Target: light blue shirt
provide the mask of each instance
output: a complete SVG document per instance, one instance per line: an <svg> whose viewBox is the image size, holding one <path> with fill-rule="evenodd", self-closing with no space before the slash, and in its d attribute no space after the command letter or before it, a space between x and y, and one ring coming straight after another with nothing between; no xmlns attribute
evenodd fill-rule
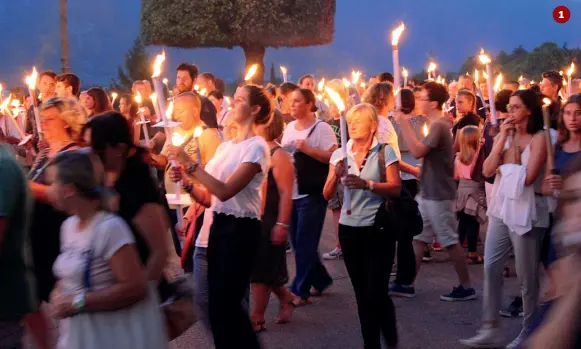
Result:
<svg viewBox="0 0 581 349"><path fill-rule="evenodd" d="M377 211L385 198L366 190L350 189L351 203L351 214L347 214L347 208L343 205L339 221L340 224L355 227L365 227L373 225ZM347 144L348 173L356 175L367 181L370 180L377 183L381 182L378 153L381 145L375 139L361 173L355 161L355 153L352 151L353 141L349 140ZM386 168L390 165L399 160L393 148L386 144L384 147ZM341 148L335 150L331 157L330 163L336 165L339 161L343 159L343 153Z"/></svg>

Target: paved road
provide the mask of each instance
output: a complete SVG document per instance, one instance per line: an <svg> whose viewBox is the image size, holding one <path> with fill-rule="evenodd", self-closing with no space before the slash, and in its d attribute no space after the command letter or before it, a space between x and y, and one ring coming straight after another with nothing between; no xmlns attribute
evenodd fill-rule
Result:
<svg viewBox="0 0 581 349"><path fill-rule="evenodd" d="M482 266L470 266L470 271L479 299L470 302L454 303L440 302L439 295L450 291L457 283L457 278L450 262L448 262L446 253L434 253L435 260L431 263L423 265L417 283L417 293L415 299L395 299L400 339L400 349L418 349L422 348L441 349L451 349L462 348L456 340L473 335L480 325L481 305L481 293L483 281L483 273ZM319 299L315 299L312 305L295 310L291 323L284 325L274 325L278 305L275 299L271 299L266 319L268 330L260 335L264 349L325 349L329 348L358 349L363 347L361 339L354 295L343 261L326 261L325 264L334 280L334 284L326 295ZM196 325L189 331L176 341L179 349L213 348L211 335L206 333L200 325ZM331 215L328 215L320 247L322 252L330 250L336 244ZM503 322L507 342L513 339L520 330L520 319L508 319ZM519 293L515 277L506 279L505 286L506 303L510 297ZM294 258L290 253L288 263L291 278L294 274Z"/></svg>

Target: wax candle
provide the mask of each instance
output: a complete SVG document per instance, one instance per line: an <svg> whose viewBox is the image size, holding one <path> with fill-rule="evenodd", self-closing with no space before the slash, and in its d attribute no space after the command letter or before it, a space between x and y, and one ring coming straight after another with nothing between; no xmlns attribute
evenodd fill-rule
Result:
<svg viewBox="0 0 581 349"><path fill-rule="evenodd" d="M487 73L485 76L487 80L487 84L489 96L489 101L494 101L494 90L492 82L492 70L490 57L486 56L482 48L479 58L481 63L486 66ZM491 102L493 103L489 103L491 120L491 124L497 125L497 115L496 110L495 103Z"/></svg>

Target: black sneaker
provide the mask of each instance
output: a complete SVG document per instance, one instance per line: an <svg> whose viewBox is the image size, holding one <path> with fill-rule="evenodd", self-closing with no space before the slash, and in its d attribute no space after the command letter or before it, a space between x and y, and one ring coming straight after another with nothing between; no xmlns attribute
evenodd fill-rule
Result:
<svg viewBox="0 0 581 349"><path fill-rule="evenodd" d="M523 306L523 302L521 297L515 297L515 298L511 304L505 309L500 310L499 312L503 317L514 318L519 317L523 317L524 315Z"/></svg>
<svg viewBox="0 0 581 349"><path fill-rule="evenodd" d="M476 299L475 290L472 288L465 288L461 285L457 287L454 287L451 293L440 296L440 300L444 301L453 302L472 300Z"/></svg>
<svg viewBox="0 0 581 349"><path fill-rule="evenodd" d="M391 285L389 293L390 296L396 297L413 298L415 295L415 290L413 286L407 286L396 284L395 283Z"/></svg>
<svg viewBox="0 0 581 349"><path fill-rule="evenodd" d="M422 257L422 261L426 263L432 262L433 258L431 255L429 250L428 250L424 252L424 256Z"/></svg>

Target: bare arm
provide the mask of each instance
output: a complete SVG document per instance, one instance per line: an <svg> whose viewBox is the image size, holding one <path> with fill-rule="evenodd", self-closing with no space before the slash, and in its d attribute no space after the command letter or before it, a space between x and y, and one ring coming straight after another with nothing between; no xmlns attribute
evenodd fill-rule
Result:
<svg viewBox="0 0 581 349"><path fill-rule="evenodd" d="M279 206L277 222L289 225L292 211L292 197L294 178L294 171L293 164L289 155L289 154L282 150L277 150L272 158L273 164L273 175L276 182L279 195Z"/></svg>
<svg viewBox="0 0 581 349"><path fill-rule="evenodd" d="M305 144L305 145L300 151L319 161L323 163L329 163L332 154L337 148L336 144L328 150L323 150L315 148L310 147Z"/></svg>
<svg viewBox="0 0 581 349"><path fill-rule="evenodd" d="M202 164L205 166L214 156L217 149L221 142L218 133L217 129L207 129L200 138L200 145L202 157Z"/></svg>
<svg viewBox="0 0 581 349"><path fill-rule="evenodd" d="M421 177L420 176L420 169L417 167L409 164L400 159L399 162L399 167L402 172L410 174L417 178Z"/></svg>
<svg viewBox="0 0 581 349"><path fill-rule="evenodd" d="M533 138L530 145L530 156L529 160L527 164L527 171L525 183L525 186L529 186L533 184L541 173L542 172L542 168L546 161L547 157L547 151L543 132L538 132Z"/></svg>
<svg viewBox="0 0 581 349"><path fill-rule="evenodd" d="M407 120L402 121L404 122L399 122L400 128L403 134L404 140L407 145L410 152L414 157L414 158L419 159L425 157L429 152L432 149L418 140L414 131L411 126Z"/></svg>
<svg viewBox="0 0 581 349"><path fill-rule="evenodd" d="M52 205L53 203L48 194L48 192L49 186L37 183L33 181L29 181L29 186L31 190L33 197L37 200Z"/></svg>
<svg viewBox="0 0 581 349"><path fill-rule="evenodd" d="M167 246L166 239L168 235L170 224L165 210L161 205L154 203L147 203L142 207L134 218L132 222L146 242L150 250L150 254L147 263L147 272L149 280L159 280L163 269L168 259L169 252Z"/></svg>
<svg viewBox="0 0 581 349"><path fill-rule="evenodd" d="M125 245L118 250L111 258L109 262L112 271L115 278L115 283L111 286L99 291L92 292L88 292L85 297L85 309L89 311L94 311L115 310L132 304L141 299L145 295L147 283L146 278L141 266L135 245Z"/></svg>
<svg viewBox="0 0 581 349"><path fill-rule="evenodd" d="M387 166L385 170L386 174L386 183L375 183L374 193L375 193L383 197L399 197L401 190L401 181L399 171L399 162L395 162Z"/></svg>
<svg viewBox="0 0 581 349"><path fill-rule="evenodd" d="M335 166L331 164L329 167L329 171L328 175L323 191L323 195L325 199L326 200L330 200L333 196L336 191L339 179L340 179L336 174L335 170Z"/></svg>
<svg viewBox="0 0 581 349"><path fill-rule="evenodd" d="M261 165L254 163L241 163L234 173L228 178L226 182L222 182L206 172L203 168L197 167L196 171L193 174L196 179L206 187L209 192L223 202L228 200L237 194L248 185L257 173L261 171Z"/></svg>

